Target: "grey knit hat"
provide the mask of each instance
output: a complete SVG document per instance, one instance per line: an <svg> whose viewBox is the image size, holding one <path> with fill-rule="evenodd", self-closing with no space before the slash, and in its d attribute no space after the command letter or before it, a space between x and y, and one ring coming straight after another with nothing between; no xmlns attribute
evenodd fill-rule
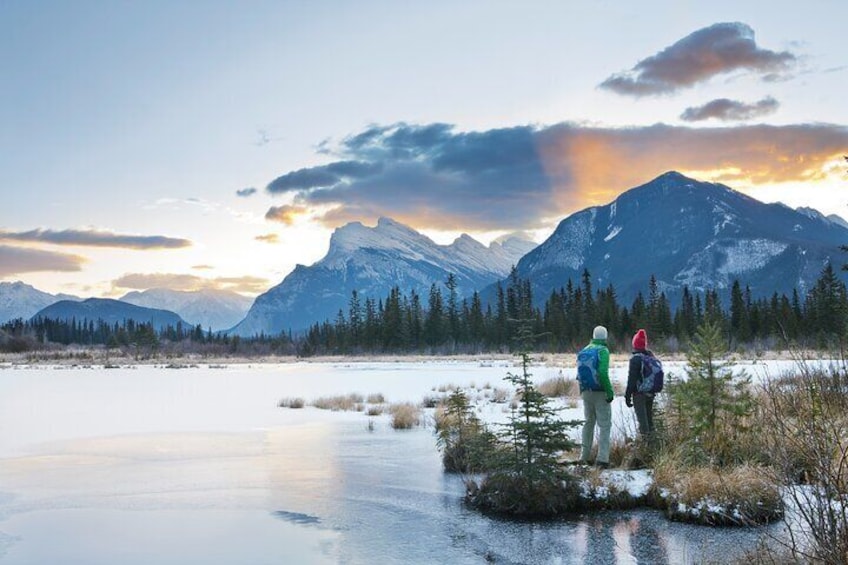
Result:
<svg viewBox="0 0 848 565"><path fill-rule="evenodd" d="M608 330L603 326L596 326L593 331L593 339L602 340L607 340L608 336Z"/></svg>

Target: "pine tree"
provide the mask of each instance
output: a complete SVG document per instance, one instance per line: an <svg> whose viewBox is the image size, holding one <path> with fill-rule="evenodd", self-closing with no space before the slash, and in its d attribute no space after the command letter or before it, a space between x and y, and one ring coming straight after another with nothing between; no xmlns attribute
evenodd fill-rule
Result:
<svg viewBox="0 0 848 565"><path fill-rule="evenodd" d="M833 341L844 336L846 327L846 287L837 277L832 265L828 262L822 270L821 274L815 285L808 295L805 309L810 324L807 328L809 332L819 336L822 345L826 345L829 341Z"/></svg>
<svg viewBox="0 0 848 565"><path fill-rule="evenodd" d="M530 357L527 352L520 353L522 370L519 374L508 373L505 379L514 386L519 403L498 435L504 447L493 452L486 465L494 470L484 478L477 491L471 495L471 502L481 508L507 514L527 516L547 516L560 514L573 509L577 498L575 482L557 461L558 453L575 448L575 444L567 435L568 430L580 425L581 421L563 421L557 417L557 410L549 406L550 400L535 388L529 371ZM518 333L525 344L530 338L524 325Z"/></svg>
<svg viewBox="0 0 848 565"><path fill-rule="evenodd" d="M488 454L495 450L495 437L477 417L467 396L460 388L456 388L447 398L443 410L436 419L437 445L442 452L443 465L446 471L464 473L484 471Z"/></svg>
<svg viewBox="0 0 848 565"><path fill-rule="evenodd" d="M682 420L674 423L677 430L685 430L685 436L677 443L688 448L690 461L694 463L707 462L714 465L727 466L736 463L740 447L746 445L747 419L753 409L753 401L749 389L750 377L743 373L734 377L730 362L722 361L721 356L726 352L725 341L717 324L707 322L698 328L687 356L687 380L669 385L669 392L678 408L676 416Z"/></svg>
<svg viewBox="0 0 848 565"><path fill-rule="evenodd" d="M459 340L459 329L460 321L458 301L457 284L456 278L453 273L449 273L445 285L448 290L447 317L447 322L449 339L455 342Z"/></svg>
<svg viewBox="0 0 848 565"><path fill-rule="evenodd" d="M428 309L425 321L425 340L428 345L433 346L439 345L445 342L444 325L444 312L442 296L438 287L435 283L431 285L428 304Z"/></svg>

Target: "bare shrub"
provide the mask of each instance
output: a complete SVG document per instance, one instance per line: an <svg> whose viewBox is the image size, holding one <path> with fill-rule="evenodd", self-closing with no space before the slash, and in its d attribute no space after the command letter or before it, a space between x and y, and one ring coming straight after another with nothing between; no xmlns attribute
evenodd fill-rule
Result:
<svg viewBox="0 0 848 565"><path fill-rule="evenodd" d="M392 416L391 425L393 429L410 429L415 426L420 425L421 417L420 409L411 403L402 403L398 404L394 404L389 408Z"/></svg>
<svg viewBox="0 0 848 565"><path fill-rule="evenodd" d="M795 374L765 381L763 385L762 420L763 437L774 479L783 485L791 506L792 520L786 520L789 540L774 538L775 542L791 552L792 556L800 560L830 564L845 563L848 556L848 448L848 367L844 364L826 369L814 368L801 361Z"/></svg>
<svg viewBox="0 0 848 565"><path fill-rule="evenodd" d="M373 393L368 395L366 401L370 404L382 404L386 402L385 396L381 393Z"/></svg>
<svg viewBox="0 0 848 565"><path fill-rule="evenodd" d="M509 390L496 387L492 390L491 401L494 403L501 404L505 403L510 400L511 396L511 392Z"/></svg>
<svg viewBox="0 0 848 565"><path fill-rule="evenodd" d="M443 397L435 395L428 395L423 398L421 405L424 408L435 408L440 405L443 401Z"/></svg>
<svg viewBox="0 0 848 565"><path fill-rule="evenodd" d="M377 416L382 415L384 410L382 405L370 405L367 409L366 414L369 416Z"/></svg>
<svg viewBox="0 0 848 565"><path fill-rule="evenodd" d="M303 408L305 406L305 402L303 398L284 398L279 401L278 406L282 408L299 409Z"/></svg>

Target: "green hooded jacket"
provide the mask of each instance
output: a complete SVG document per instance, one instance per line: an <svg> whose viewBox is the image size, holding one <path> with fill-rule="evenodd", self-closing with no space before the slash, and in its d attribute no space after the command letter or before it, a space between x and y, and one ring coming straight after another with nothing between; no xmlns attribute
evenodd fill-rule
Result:
<svg viewBox="0 0 848 565"><path fill-rule="evenodd" d="M591 339L593 340L586 346L599 349L598 356L598 374L599 380L608 400L614 398L614 393L609 376L609 366L610 354L605 340L597 339Z"/></svg>

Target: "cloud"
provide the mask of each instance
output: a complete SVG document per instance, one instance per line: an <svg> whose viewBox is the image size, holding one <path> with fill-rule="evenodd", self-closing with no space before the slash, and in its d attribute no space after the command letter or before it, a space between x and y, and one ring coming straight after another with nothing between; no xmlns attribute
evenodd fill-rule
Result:
<svg viewBox="0 0 848 565"><path fill-rule="evenodd" d="M273 194L277 194L301 190L307 190L332 186L345 179L351 179L364 178L379 173L380 164L352 161L339 161L328 165L301 169L288 173L272 181L267 187L267 191Z"/></svg>
<svg viewBox="0 0 848 565"><path fill-rule="evenodd" d="M80 271L82 264L86 261L84 257L47 251L0 245L0 277L32 272L56 271L67 272Z"/></svg>
<svg viewBox="0 0 848 565"><path fill-rule="evenodd" d="M241 277L229 277L205 278L187 274L161 273L129 273L112 281L112 289L147 290L153 288L165 288L182 291L193 291L205 289L226 290L249 294L256 294L266 291L270 285L268 279L247 276Z"/></svg>
<svg viewBox="0 0 848 565"><path fill-rule="evenodd" d="M505 230L542 228L553 219L590 205L606 203L624 190L643 183L673 168L682 172L719 171L708 178L742 187L790 181L812 181L826 177L828 160L843 154L848 143L848 127L829 124L806 124L782 126L755 125L703 128L664 125L624 128L605 128L569 123L540 127L523 126L482 131L458 132L446 124L417 125L374 126L342 140L332 153L345 165L352 161L370 163L375 173L359 177L338 177L332 185L291 190L295 204L272 208L265 217L278 221L291 221L296 214L326 211L318 219L331 228L352 220L371 222L384 215L420 228L455 230ZM330 165L321 165L319 173L331 169ZM299 169L307 177L311 169Z"/></svg>
<svg viewBox="0 0 848 565"><path fill-rule="evenodd" d="M0 229L0 240L47 243L58 245L64 245L98 247L107 247L144 250L185 248L193 245L190 240L160 236L149 236L116 234L109 231L99 230L66 230L56 231L48 229L35 229L30 231L14 232Z"/></svg>
<svg viewBox="0 0 848 565"><path fill-rule="evenodd" d="M638 96L669 94L707 80L714 76L737 70L746 70L758 73L771 80L781 76L796 63L795 55L787 51L777 52L757 47L753 28L743 23L718 23L696 31L656 54L640 61L629 71L613 74L598 86L623 95Z"/></svg>
<svg viewBox="0 0 848 565"><path fill-rule="evenodd" d="M265 242L271 244L275 244L279 242L279 238L278 234L274 233L270 233L268 234L259 235L254 237L255 240Z"/></svg>
<svg viewBox="0 0 848 565"><path fill-rule="evenodd" d="M249 187L247 188L241 189L236 191L237 196L242 197L247 197L251 196L256 193L257 193L257 189L253 187Z"/></svg>
<svg viewBox="0 0 848 565"><path fill-rule="evenodd" d="M307 207L296 205L283 205L276 207L272 207L266 212L265 219L271 221L278 222L288 226L292 225L297 218L307 213Z"/></svg>
<svg viewBox="0 0 848 565"><path fill-rule="evenodd" d="M750 104L725 98L715 99L701 106L687 108L680 116L681 120L692 122L706 120L712 118L724 121L744 121L774 113L779 107L779 101L769 96L755 103Z"/></svg>
<svg viewBox="0 0 848 565"><path fill-rule="evenodd" d="M214 267L210 265L200 264L199 265L195 265L191 267L191 269L196 270L210 270L214 269Z"/></svg>

